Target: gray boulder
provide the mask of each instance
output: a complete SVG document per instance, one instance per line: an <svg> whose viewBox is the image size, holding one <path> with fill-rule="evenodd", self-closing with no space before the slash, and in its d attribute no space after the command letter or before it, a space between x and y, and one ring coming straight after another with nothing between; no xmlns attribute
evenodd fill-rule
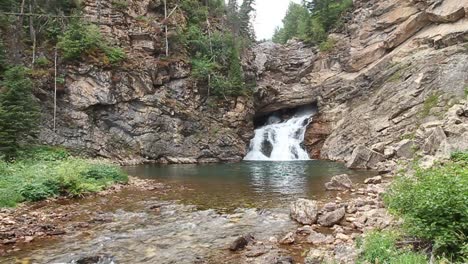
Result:
<svg viewBox="0 0 468 264"><path fill-rule="evenodd" d="M290 208L290 214L291 218L302 224L306 225L310 225L316 223L318 214L318 206L316 201L301 198L296 201L291 203Z"/></svg>
<svg viewBox="0 0 468 264"><path fill-rule="evenodd" d="M354 150L351 156L351 157L347 163L347 167L352 168L360 168L362 169L373 168L377 165L376 164L384 160L385 156L364 146L359 146L354 149Z"/></svg>
<svg viewBox="0 0 468 264"><path fill-rule="evenodd" d="M345 214L345 209L344 207L331 212L328 212L324 213L318 217L318 224L325 227L330 227L338 223L344 218Z"/></svg>
<svg viewBox="0 0 468 264"><path fill-rule="evenodd" d="M347 174L340 174L342 175L337 175L332 177L330 182L325 183L325 186L326 190L336 190L341 191L349 189L353 188L352 187L352 182Z"/></svg>

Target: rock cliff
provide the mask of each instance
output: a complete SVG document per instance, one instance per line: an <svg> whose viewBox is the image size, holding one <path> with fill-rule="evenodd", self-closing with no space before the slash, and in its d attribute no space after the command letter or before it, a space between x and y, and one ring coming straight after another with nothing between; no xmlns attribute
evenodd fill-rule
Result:
<svg viewBox="0 0 468 264"><path fill-rule="evenodd" d="M246 97L229 98L229 100L206 100L206 89L198 88L190 75L190 60L183 51L170 49L171 56L166 58L160 54L165 52L164 24L164 7L162 1L138 0L130 0L124 8L120 8L110 0L95 1L87 0L82 3L84 16L99 25L101 32L114 43L124 49L128 58L124 65L116 67L103 66L89 61L68 65L60 70L65 76L65 85L57 99L57 130L53 131L53 92L49 89L39 94L46 114L43 128L40 136L43 142L54 145L60 145L84 151L90 154L118 160L124 163L137 163L149 161L177 163L214 162L238 161L245 155L248 142L253 132L253 103ZM184 13L178 9L172 15L180 27L186 23ZM175 28L169 30L169 36L175 36ZM168 9L172 10L176 6L170 2Z"/></svg>
<svg viewBox="0 0 468 264"><path fill-rule="evenodd" d="M290 108L305 104L317 102L320 114L310 125L305 144L313 156L334 160L346 161L350 167L387 169L393 162L381 162L394 158L412 158L418 155L430 155L447 156L451 151L468 149L468 119L465 114L468 107L466 101L468 82L468 1L442 0L438 1L394 0L387 1L357 0L351 13L347 15L344 29L329 36L334 46L332 50L321 52L292 41L281 47L264 43L258 47L257 67L265 70L259 74L260 78L256 99L257 112L263 113L282 108ZM277 51L280 55L271 56Z"/></svg>

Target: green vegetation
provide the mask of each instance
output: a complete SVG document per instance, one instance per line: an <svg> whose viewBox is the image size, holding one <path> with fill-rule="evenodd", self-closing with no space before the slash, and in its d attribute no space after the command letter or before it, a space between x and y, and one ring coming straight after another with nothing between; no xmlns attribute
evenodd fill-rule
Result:
<svg viewBox="0 0 468 264"><path fill-rule="evenodd" d="M128 177L118 166L72 157L68 152L63 149L58 149L42 147L37 147L19 153L18 158L14 161L9 163L0 161L0 207L12 207L21 202L28 201L39 201L51 197L56 197L61 195L74 196L78 196L90 192L96 192L102 190L116 182L123 183L127 182Z"/></svg>
<svg viewBox="0 0 468 264"><path fill-rule="evenodd" d="M113 47L107 43L101 35L97 26L78 20L71 22L66 31L58 38L58 46L62 52L65 59L70 60L75 60L84 55L99 54L103 56L103 63L106 64L110 63L115 64L125 59L126 58L125 53L121 48Z"/></svg>
<svg viewBox="0 0 468 264"><path fill-rule="evenodd" d="M114 8L120 11L123 11L127 9L129 4L127 0L113 0L111 3Z"/></svg>
<svg viewBox="0 0 468 264"><path fill-rule="evenodd" d="M241 63L241 54L246 46L250 44L253 40L253 33L250 22L250 17L252 10L253 1L245 1L239 8L236 1L229 1L227 8L227 29L217 29L210 26L209 20L213 19L223 19L224 1L208 1L205 5L196 0L184 0L181 4L181 8L187 14L188 24L186 28L179 31L178 42L190 53L192 68L192 75L197 79L199 87L208 87L207 91L208 95L222 96L239 96L247 93L247 88Z"/></svg>
<svg viewBox="0 0 468 264"><path fill-rule="evenodd" d="M319 44L326 41L329 32L333 29L339 27L342 23L341 18L342 14L352 6L352 0L309 0L304 2L301 4L291 3L283 20L283 28L277 28L273 37L272 40L277 43L284 43L293 38L297 38L303 41L315 44ZM325 47L330 47L330 43L325 45Z"/></svg>
<svg viewBox="0 0 468 264"><path fill-rule="evenodd" d="M384 231L380 232L370 232L365 238L363 242L359 241L357 246L362 249L362 253L359 257L357 263L376 263L399 264L426 264L428 260L425 254L413 252L408 248L399 248L396 246L397 242L400 237L396 232Z"/></svg>
<svg viewBox="0 0 468 264"><path fill-rule="evenodd" d="M38 106L32 94L32 82L28 76L28 72L26 68L18 66L7 69L3 75L3 81L0 82L0 87L3 87L0 97L0 156L9 159L14 157L22 144L26 143L31 140L35 136L38 124L39 112Z"/></svg>
<svg viewBox="0 0 468 264"><path fill-rule="evenodd" d="M430 111L439 104L439 94L437 93L433 93L425 99L423 106L422 112L421 113L421 117L424 118L430 115Z"/></svg>
<svg viewBox="0 0 468 264"><path fill-rule="evenodd" d="M454 261L466 261L468 256L468 244L467 240L468 230L468 153L464 152L453 153L450 161L425 170L417 167L414 177L400 177L394 182L385 198L386 203L390 211L404 219L404 230L407 234L433 243L434 253L439 257L444 257Z"/></svg>
<svg viewBox="0 0 468 264"><path fill-rule="evenodd" d="M322 42L319 46L319 50L323 52L327 52L332 51L335 46L336 42L337 41L331 38L327 38L327 40Z"/></svg>
<svg viewBox="0 0 468 264"><path fill-rule="evenodd" d="M465 86L464 91L464 93L465 97L468 97L468 86ZM1 56L0 58L1 60Z"/></svg>

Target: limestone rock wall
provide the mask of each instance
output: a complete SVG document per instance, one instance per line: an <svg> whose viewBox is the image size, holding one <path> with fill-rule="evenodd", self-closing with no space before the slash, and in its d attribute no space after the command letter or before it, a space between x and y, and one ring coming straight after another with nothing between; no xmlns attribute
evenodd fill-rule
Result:
<svg viewBox="0 0 468 264"><path fill-rule="evenodd" d="M190 76L189 60L183 51L170 49L171 56L165 60L161 55L165 49L163 27L163 10L162 1L136 0L128 0L128 6L123 10L116 8L110 0L94 1L88 0L83 3L84 15L90 20L100 24L100 30L112 42L120 46L127 52L128 60L123 65L116 67L103 66L89 61L66 66L60 70L65 74L65 83L63 92L58 96L57 131L53 130L52 118L53 108L52 91L43 91L41 98L45 114L44 123L40 138L47 144L60 145L83 151L89 154L106 157L125 163L138 163L149 161L180 163L235 161L242 159L246 152L246 148L253 132L253 102L245 97L232 98L224 102L206 102L206 91L196 87ZM185 21L184 15L178 11L173 16L179 25L183 25ZM174 8L169 1L169 9ZM174 30L170 30L169 34L175 34Z"/></svg>

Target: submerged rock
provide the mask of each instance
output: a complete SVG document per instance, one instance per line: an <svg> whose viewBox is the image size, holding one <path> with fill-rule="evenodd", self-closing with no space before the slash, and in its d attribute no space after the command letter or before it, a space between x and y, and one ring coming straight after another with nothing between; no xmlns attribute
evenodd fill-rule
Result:
<svg viewBox="0 0 468 264"><path fill-rule="evenodd" d="M318 214L318 206L316 201L301 198L294 202L290 204L290 214L291 218L302 224L306 225L310 225L316 223Z"/></svg>
<svg viewBox="0 0 468 264"><path fill-rule="evenodd" d="M330 182L325 183L325 186L326 190L336 190L341 191L349 189L353 188L352 187L352 182L347 174L343 174L339 175L333 176Z"/></svg>
<svg viewBox="0 0 468 264"><path fill-rule="evenodd" d="M72 261L71 264L116 264L116 263L113 256L105 255L98 255L94 256L90 256L81 258L77 260Z"/></svg>
<svg viewBox="0 0 468 264"><path fill-rule="evenodd" d="M248 244L254 240L254 238L251 234L247 234L238 238L232 242L229 248L232 251L236 251L244 249Z"/></svg>

